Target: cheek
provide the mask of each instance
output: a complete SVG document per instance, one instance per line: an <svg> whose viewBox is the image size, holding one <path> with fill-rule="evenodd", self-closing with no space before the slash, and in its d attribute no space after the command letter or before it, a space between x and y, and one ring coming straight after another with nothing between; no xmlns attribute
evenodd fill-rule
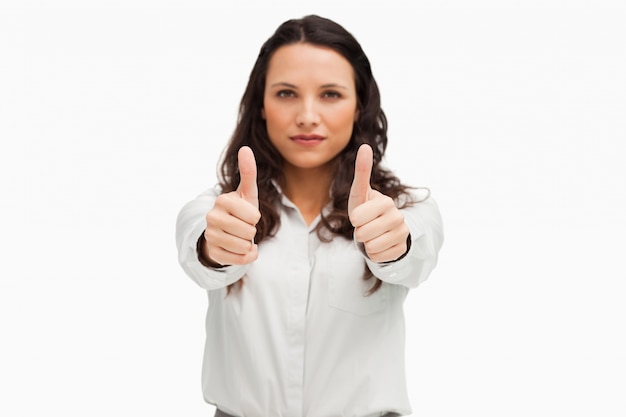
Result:
<svg viewBox="0 0 626 417"><path fill-rule="evenodd" d="M286 112L278 106L269 101L264 104L263 114L268 124L279 124L283 122L285 118Z"/></svg>
<svg viewBox="0 0 626 417"><path fill-rule="evenodd" d="M356 120L355 110L352 108L347 108L340 111L341 112L336 112L332 115L335 128L347 131L352 131L354 124Z"/></svg>

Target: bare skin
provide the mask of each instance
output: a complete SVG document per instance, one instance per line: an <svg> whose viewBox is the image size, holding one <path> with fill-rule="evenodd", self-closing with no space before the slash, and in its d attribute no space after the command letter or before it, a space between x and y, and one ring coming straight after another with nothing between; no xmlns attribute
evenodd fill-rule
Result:
<svg viewBox="0 0 626 417"><path fill-rule="evenodd" d="M333 165L337 157L351 140L354 122L358 116L357 97L353 68L347 60L334 50L305 43L298 43L280 47L269 62L261 116L265 119L269 140L282 156L285 183L281 185L283 193L295 204L307 224L311 224L330 200L329 192L335 170ZM239 265L251 263L258 258L258 247L253 241L260 216L256 181L257 169L254 154L249 147L244 146L239 150L238 159L241 181L237 190L218 197L214 207L206 216L204 255L211 261L221 265ZM350 220L355 228L355 239L363 244L368 255L375 263L395 260L406 252L406 241L409 231L402 214L391 198L371 189L370 180L373 161L372 150L367 144L359 149L355 164L355 174L348 202Z"/></svg>
<svg viewBox="0 0 626 417"><path fill-rule="evenodd" d="M373 160L372 149L367 145L362 145L359 149L355 164L355 173L348 201L348 211L350 220L355 229L355 237L357 241L363 243L368 257L375 262L386 262L396 260L405 253L407 249L406 242L409 232L402 213L395 205L393 199L371 188L370 181Z"/></svg>
<svg viewBox="0 0 626 417"><path fill-rule="evenodd" d="M258 247L252 240L257 232L255 226L261 217L258 207L258 190L256 182L256 165L252 149L243 146L239 153L239 167L241 175L241 182L237 190L218 197L214 207L206 216L207 226L204 235L206 242L204 249L206 258L220 265L244 265L252 262L258 258ZM395 260L407 251L406 242L409 231L402 214L395 205L392 199L370 188L370 180L372 165L372 149L367 145L362 145L358 152L355 164L355 174L348 202L349 217L355 229L355 240L363 243L368 257L375 262L385 262ZM307 202L311 208L306 217L317 216L321 207L321 199L312 199L306 188L299 188L293 198ZM318 179L313 176L307 178ZM328 193L328 187L324 191Z"/></svg>
<svg viewBox="0 0 626 417"><path fill-rule="evenodd" d="M286 168L285 173L286 183L283 188L284 193L298 208L307 225L310 225L330 200L329 191L332 180L329 170L324 168L314 168L303 170Z"/></svg>
<svg viewBox="0 0 626 417"><path fill-rule="evenodd" d="M221 265L241 265L250 263L257 259L258 255L257 245L252 242L256 232L256 225L261 217L258 202L258 189L256 181L257 168L253 152L249 147L242 147L239 152L238 159L241 181L237 190L232 192L220 195L216 200L214 207L206 215L207 226L204 233L205 242L204 249L205 258Z"/></svg>

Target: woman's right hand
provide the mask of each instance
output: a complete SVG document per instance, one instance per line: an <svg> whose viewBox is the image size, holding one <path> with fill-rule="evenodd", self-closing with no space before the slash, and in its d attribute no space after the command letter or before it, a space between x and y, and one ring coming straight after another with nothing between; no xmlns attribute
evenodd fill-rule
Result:
<svg viewBox="0 0 626 417"><path fill-rule="evenodd" d="M238 151L238 164L240 175L240 184L236 191L223 194L217 197L214 208L206 214L207 227L204 232L205 243L203 249L205 258L211 262L222 266L227 265L242 265L251 263L258 258L258 249L253 240L256 234L256 225L261 217L258 200L258 188L256 182L256 162L252 151L249 147L245 146Z"/></svg>

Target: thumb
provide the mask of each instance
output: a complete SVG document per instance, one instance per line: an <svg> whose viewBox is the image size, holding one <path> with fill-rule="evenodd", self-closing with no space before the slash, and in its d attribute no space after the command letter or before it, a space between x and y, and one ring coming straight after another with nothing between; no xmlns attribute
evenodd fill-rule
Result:
<svg viewBox="0 0 626 417"><path fill-rule="evenodd" d="M349 196L348 205L348 213L351 213L354 209L368 200L371 190L370 181L373 163L373 151L369 145L364 144L360 146L356 157L355 166L355 173Z"/></svg>
<svg viewBox="0 0 626 417"><path fill-rule="evenodd" d="M238 165L240 176L240 183L237 189L237 191L242 198L257 208L259 207L258 200L258 189L256 181L257 174L257 170L255 158L252 149L246 146L240 148L238 155Z"/></svg>

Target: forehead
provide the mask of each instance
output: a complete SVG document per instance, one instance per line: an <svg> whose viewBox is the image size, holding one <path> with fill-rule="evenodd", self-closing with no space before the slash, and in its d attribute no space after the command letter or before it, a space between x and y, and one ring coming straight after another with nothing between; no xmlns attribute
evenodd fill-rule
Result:
<svg viewBox="0 0 626 417"><path fill-rule="evenodd" d="M354 72L351 63L337 52L331 48L304 43L298 43L280 47L274 53L269 62L267 76L267 81L298 81L342 82L354 81ZM290 78L284 80L279 78Z"/></svg>

